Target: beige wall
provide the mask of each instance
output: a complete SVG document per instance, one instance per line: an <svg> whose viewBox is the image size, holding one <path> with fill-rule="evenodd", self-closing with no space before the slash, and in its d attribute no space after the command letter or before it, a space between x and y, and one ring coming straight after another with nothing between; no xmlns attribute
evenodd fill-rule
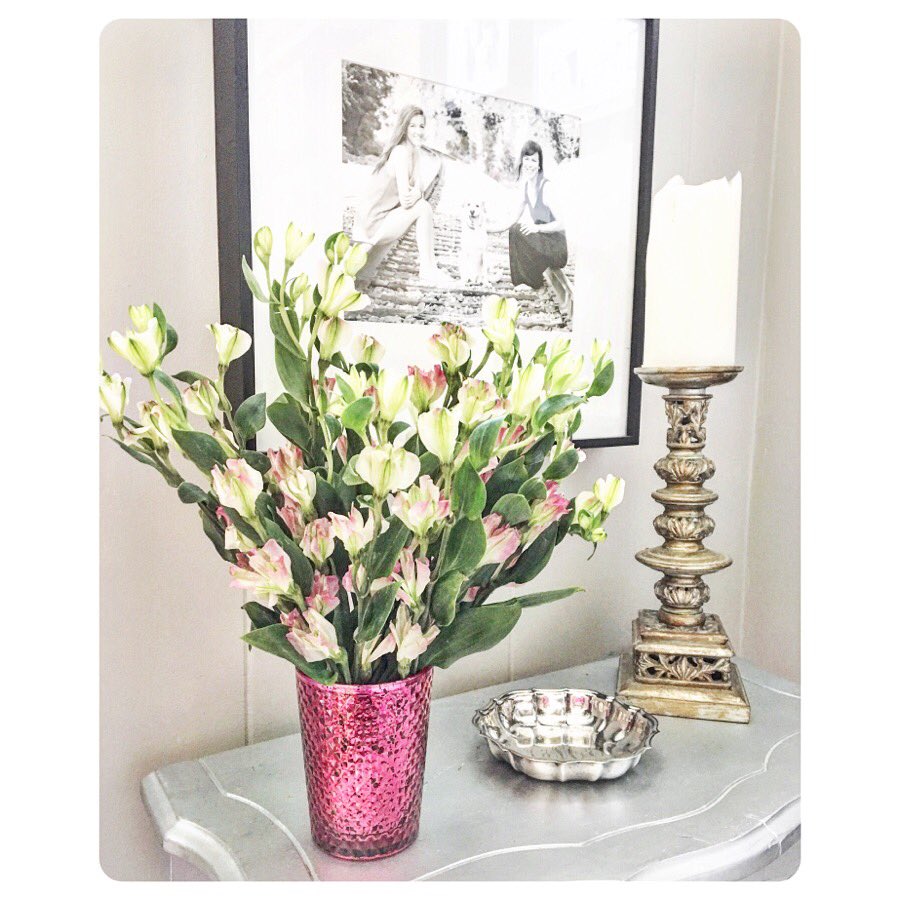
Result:
<svg viewBox="0 0 900 900"><path fill-rule="evenodd" d="M715 547L735 556L736 565L712 578L712 608L725 619L739 651L784 674L796 675L798 588L798 499L781 488L798 482L798 408L775 390L797 382L796 208L798 203L796 109L798 67L793 32L772 21L667 22L662 23L654 183L658 186L676 172L691 182L744 171L738 359L748 369L735 383L719 390L711 407L709 453L718 462ZM101 451L101 859L106 872L116 878L165 878L167 865L139 801L139 777L159 765L296 730L296 709L288 667L270 656L242 651L240 598L228 589L226 574L193 517L154 474L103 440ZM174 364L186 367L209 355L209 338L202 325L218 317L211 30L209 21L114 22L101 39L101 335L122 326L127 303L160 300L182 334ZM626 500L611 522L611 538L588 563L585 544L565 541L534 589L578 582L588 590L555 606L530 610L511 637L498 647L437 675L438 695L601 657L627 646L630 620L641 605L653 605L653 575L633 560L634 551L658 541L650 525L657 508L649 495L659 484L651 465L665 450L661 391L645 389L640 446L588 451L588 461L565 486L573 494L610 470L627 478ZM789 634L770 659L772 621ZM777 541L749 521L765 524L782 521Z"/></svg>

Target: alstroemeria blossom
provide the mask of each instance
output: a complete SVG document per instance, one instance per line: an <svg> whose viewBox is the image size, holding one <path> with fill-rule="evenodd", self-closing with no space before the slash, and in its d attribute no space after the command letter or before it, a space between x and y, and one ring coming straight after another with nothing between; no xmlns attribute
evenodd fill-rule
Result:
<svg viewBox="0 0 900 900"><path fill-rule="evenodd" d="M411 378L407 375L402 375L387 369L383 369L378 372L375 381L375 394L379 418L386 422L391 423L395 421L408 402L411 388Z"/></svg>
<svg viewBox="0 0 900 900"><path fill-rule="evenodd" d="M604 479L597 479L592 490L580 492L576 497L574 503L574 515L571 531L592 543L597 543L607 539L604 524L612 509L621 502L624 494L624 480L610 474Z"/></svg>
<svg viewBox="0 0 900 900"><path fill-rule="evenodd" d="M157 450L166 450L173 441L172 431L162 407L155 401L144 401L138 404L138 414L142 427L136 430L136 434L149 440Z"/></svg>
<svg viewBox="0 0 900 900"><path fill-rule="evenodd" d="M503 564L519 548L520 536L515 528L505 524L499 514L493 513L482 519L487 539L486 551L478 566Z"/></svg>
<svg viewBox="0 0 900 900"><path fill-rule="evenodd" d="M410 548L406 547L401 551L399 559L391 576L400 586L396 596L416 613L421 609L424 593L430 581L430 565L427 558L415 558Z"/></svg>
<svg viewBox="0 0 900 900"><path fill-rule="evenodd" d="M329 266L320 280L319 289L322 299L319 305L320 312L327 317L336 317L345 312L363 308L370 303L370 299L356 289L353 277L333 266Z"/></svg>
<svg viewBox="0 0 900 900"><path fill-rule="evenodd" d="M114 426L122 424L127 403L131 379L127 378L123 379L119 374L109 374L104 372L100 379L99 391L101 406L110 415L110 420Z"/></svg>
<svg viewBox="0 0 900 900"><path fill-rule="evenodd" d="M255 506L256 500L263 489L263 479L261 474L250 466L244 459L227 459L224 468L216 465L211 472L213 491L222 505L233 509L243 518L256 518Z"/></svg>
<svg viewBox="0 0 900 900"><path fill-rule="evenodd" d="M439 628L433 624L424 634L419 623L413 624L406 606L400 606L397 611L395 621L390 624L390 632L396 643L396 650L398 669L402 677L406 677L413 662L426 651L431 642L439 635Z"/></svg>
<svg viewBox="0 0 900 900"><path fill-rule="evenodd" d="M355 558L359 556L362 550L374 538L374 519L371 512L365 522L362 513L357 507L352 506L347 517L333 512L327 513L332 523L335 536L342 542L350 557Z"/></svg>
<svg viewBox="0 0 900 900"><path fill-rule="evenodd" d="M386 352L386 348L376 339L370 335L364 334L357 334L352 341L350 351L358 363L377 364L382 360Z"/></svg>
<svg viewBox="0 0 900 900"><path fill-rule="evenodd" d="M304 516L309 517L314 514L314 506L313 501L317 488L315 475L311 470L297 469L288 473L284 479L278 482L278 486L284 495L291 498L299 504Z"/></svg>
<svg viewBox="0 0 900 900"><path fill-rule="evenodd" d="M305 527L305 518L301 506L297 502L287 495L283 494L283 504L277 511L279 516L287 527L291 536L295 541L299 540Z"/></svg>
<svg viewBox="0 0 900 900"><path fill-rule="evenodd" d="M316 567L321 567L333 552L335 547L334 538L334 529L330 520L326 516L314 520L308 524L304 530L300 543L301 548L306 556L313 562Z"/></svg>
<svg viewBox="0 0 900 900"><path fill-rule="evenodd" d="M608 514L614 508L621 503L624 496L624 490L625 484L624 480L609 473L605 479L598 479L593 486L593 493L602 506L603 510Z"/></svg>
<svg viewBox="0 0 900 900"><path fill-rule="evenodd" d="M358 455L355 466L357 474L371 486L376 497L386 497L389 493L406 488L415 480L419 473L420 467L419 459L412 453L388 443L377 447L367 446Z"/></svg>
<svg viewBox="0 0 900 900"><path fill-rule="evenodd" d="M429 409L443 394L447 386L447 380L441 365L436 365L430 370L423 370L415 366L408 366L408 372L412 379L412 387L410 397L411 401L417 412L423 412Z"/></svg>
<svg viewBox="0 0 900 900"><path fill-rule="evenodd" d="M162 360L166 344L165 334L155 316L151 316L144 327L126 331L124 335L115 331L108 338L109 346L129 362L142 375L149 376L157 369Z"/></svg>
<svg viewBox="0 0 900 900"><path fill-rule="evenodd" d="M368 258L368 254L364 245L360 243L356 243L349 248L344 255L341 261L343 268L348 275L355 277L364 266Z"/></svg>
<svg viewBox="0 0 900 900"><path fill-rule="evenodd" d="M216 515L224 527L224 549L239 551L245 554L256 549L256 544L238 530L227 513L224 508L220 506L216 511Z"/></svg>
<svg viewBox="0 0 900 900"><path fill-rule="evenodd" d="M425 475L406 492L401 491L389 497L387 501L390 512L399 519L421 540L441 520L450 516L450 500L441 496L438 488L429 476Z"/></svg>
<svg viewBox="0 0 900 900"><path fill-rule="evenodd" d="M518 304L514 298L503 298L497 295L486 298L483 305L483 313L485 322L483 333L500 355L507 356L512 352L514 344L516 323L519 315Z"/></svg>
<svg viewBox="0 0 900 900"><path fill-rule="evenodd" d="M294 444L288 443L277 449L269 448L266 452L270 462L270 468L267 474L275 483L285 480L292 475L304 469L304 459L302 450Z"/></svg>
<svg viewBox="0 0 900 900"><path fill-rule="evenodd" d="M253 240L254 251L264 266L268 266L273 247L273 237L271 229L267 226L262 226L255 234Z"/></svg>
<svg viewBox="0 0 900 900"><path fill-rule="evenodd" d="M534 410L542 391L545 377L545 366L538 364L532 363L514 374L512 386L509 396L510 410L513 416L520 418L529 418Z"/></svg>
<svg viewBox="0 0 900 900"><path fill-rule="evenodd" d="M247 567L232 565L229 570L232 577L231 587L251 590L261 595L285 595L291 592L293 585L289 558L275 540L270 539L261 548L251 550L246 553Z"/></svg>
<svg viewBox="0 0 900 900"><path fill-rule="evenodd" d="M544 383L548 396L582 391L590 385L592 379L581 374L585 362L584 357L573 352L570 348L570 340L556 340L553 345L551 358L546 368Z"/></svg>
<svg viewBox="0 0 900 900"><path fill-rule="evenodd" d="M207 326L214 337L219 366L224 368L228 366L236 359L244 355L251 348L252 340L249 334L229 324L212 323Z"/></svg>
<svg viewBox="0 0 900 900"><path fill-rule="evenodd" d="M206 419L210 423L218 422L218 412L219 396L213 384L208 379L196 380L181 393L185 407L191 412Z"/></svg>
<svg viewBox="0 0 900 900"><path fill-rule="evenodd" d="M430 452L434 453L442 464L446 465L454 459L459 428L459 418L455 412L444 407L435 407L427 412L420 414L417 418L417 429L420 440Z"/></svg>
<svg viewBox="0 0 900 900"><path fill-rule="evenodd" d="M322 321L318 331L319 349L322 358L327 359L342 351L353 337L352 328L341 318L330 318Z"/></svg>
<svg viewBox="0 0 900 900"><path fill-rule="evenodd" d="M472 428L489 417L495 408L498 399L496 388L488 382L475 379L467 379L460 387L457 395L458 403L452 408L458 415L462 424L468 428Z"/></svg>
<svg viewBox="0 0 900 900"><path fill-rule="evenodd" d="M569 501L558 489L557 483L553 481L546 482L547 494L546 498L538 501L532 506L532 510L522 542L525 547L549 526L564 516L568 510Z"/></svg>
<svg viewBox="0 0 900 900"><path fill-rule="evenodd" d="M339 579L335 576L314 572L310 595L305 598L308 607L314 609L323 616L328 614L339 605Z"/></svg>
<svg viewBox="0 0 900 900"><path fill-rule="evenodd" d="M290 629L286 634L286 638L300 655L308 662L315 662L329 659L339 661L346 659L346 654L339 646L335 627L327 619L314 609L309 608L300 615L282 617L283 624L288 624Z"/></svg>
<svg viewBox="0 0 900 900"><path fill-rule="evenodd" d="M289 268L300 257L310 245L315 238L315 234L312 232L305 233L292 222L287 225L285 237L285 263Z"/></svg>
<svg viewBox="0 0 900 900"><path fill-rule="evenodd" d="M471 358L471 349L465 329L461 326L449 323L442 323L441 330L430 338L428 342L429 349L441 362L448 373L456 372Z"/></svg>

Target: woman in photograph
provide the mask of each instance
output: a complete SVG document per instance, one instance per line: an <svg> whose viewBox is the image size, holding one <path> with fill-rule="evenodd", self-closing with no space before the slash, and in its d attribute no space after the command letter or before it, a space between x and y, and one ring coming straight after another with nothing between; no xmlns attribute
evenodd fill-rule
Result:
<svg viewBox="0 0 900 900"><path fill-rule="evenodd" d="M420 281L433 285L451 284L453 278L438 267L435 259L433 210L431 202L441 178L443 167L440 155L424 146L425 118L422 108L410 105L401 110L391 139L374 167L368 188L360 198L354 232L354 240L371 245L368 262L357 278L362 282L371 279L381 262L396 243L415 224Z"/></svg>
<svg viewBox="0 0 900 900"><path fill-rule="evenodd" d="M509 231L509 256L512 285L526 285L536 290L546 284L558 298L565 314L571 316L573 297L572 288L562 269L568 263L568 249L563 223L552 207L552 193L548 188L549 180L544 176L543 153L541 145L531 139L522 146L519 156L518 175L523 194L512 224L491 231Z"/></svg>

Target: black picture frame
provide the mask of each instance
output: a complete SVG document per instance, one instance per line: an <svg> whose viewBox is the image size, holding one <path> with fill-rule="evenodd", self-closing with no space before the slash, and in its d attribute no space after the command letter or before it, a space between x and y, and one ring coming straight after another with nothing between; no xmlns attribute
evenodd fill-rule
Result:
<svg viewBox="0 0 900 900"><path fill-rule="evenodd" d="M241 272L241 256L252 257L249 127L247 22L243 19L214 19L213 27L216 160L220 310L221 320L253 334L254 301ZM641 364L644 333L645 265L650 219L659 40L659 19L646 19L645 40L634 276L629 383L625 435L575 440L576 445L583 448L635 445L639 442L642 384L633 370ZM254 355L249 352L233 363L226 376L226 392L235 408L255 391Z"/></svg>

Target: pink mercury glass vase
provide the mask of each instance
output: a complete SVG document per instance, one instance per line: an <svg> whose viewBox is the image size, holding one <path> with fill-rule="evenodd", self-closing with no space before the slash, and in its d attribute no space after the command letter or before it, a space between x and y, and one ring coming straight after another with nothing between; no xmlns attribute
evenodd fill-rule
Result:
<svg viewBox="0 0 900 900"><path fill-rule="evenodd" d="M335 857L356 860L374 859L394 855L412 844L418 833L433 671L430 667L403 680L379 684L355 685L323 685L297 671L298 696L311 829L316 844Z"/></svg>

